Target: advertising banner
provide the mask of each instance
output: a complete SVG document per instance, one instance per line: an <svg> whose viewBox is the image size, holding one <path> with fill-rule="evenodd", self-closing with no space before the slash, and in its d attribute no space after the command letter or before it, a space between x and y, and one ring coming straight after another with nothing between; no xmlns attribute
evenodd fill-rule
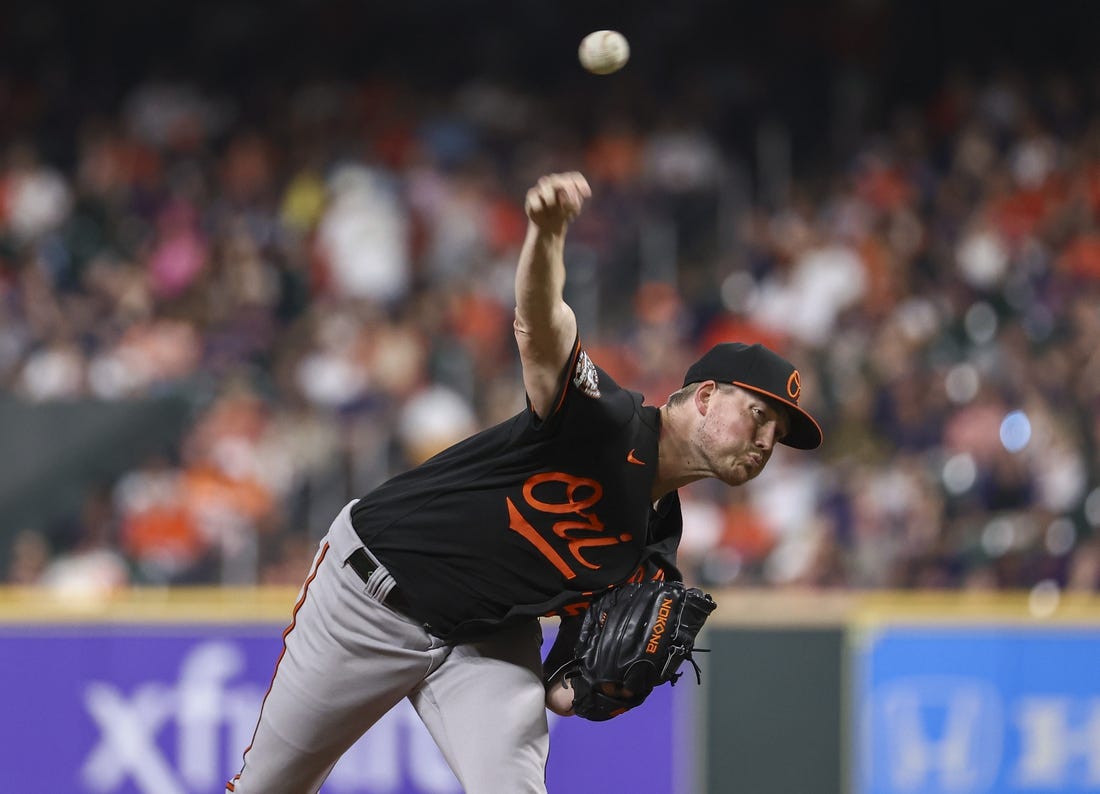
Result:
<svg viewBox="0 0 1100 794"><path fill-rule="evenodd" d="M272 625L90 625L0 627L0 781L1 792L48 792L52 794L208 794L222 791L226 780L238 771L281 647L280 628ZM551 792L690 792L690 758L685 758L676 741L689 742L690 715L685 714L693 684L661 688L643 707L606 723L590 723L578 718L551 718L551 751L547 783ZM461 789L410 705L404 702L374 727L336 766L322 791L326 794L459 794Z"/></svg>
<svg viewBox="0 0 1100 794"><path fill-rule="evenodd" d="M856 790L861 794L1077 794L1100 792L1100 627L967 626L952 627L884 626L866 635L856 654Z"/></svg>

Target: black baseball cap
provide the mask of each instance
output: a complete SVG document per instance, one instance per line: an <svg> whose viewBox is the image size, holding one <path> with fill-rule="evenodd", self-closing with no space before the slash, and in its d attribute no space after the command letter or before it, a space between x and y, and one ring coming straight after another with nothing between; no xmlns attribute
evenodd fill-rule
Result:
<svg viewBox="0 0 1100 794"><path fill-rule="evenodd" d="M748 345L737 342L716 344L687 370L683 386L708 380L730 384L762 394L783 404L788 409L790 429L780 443L799 449L815 449L822 443L822 432L817 422L798 405L801 388L800 373L791 363L761 344Z"/></svg>

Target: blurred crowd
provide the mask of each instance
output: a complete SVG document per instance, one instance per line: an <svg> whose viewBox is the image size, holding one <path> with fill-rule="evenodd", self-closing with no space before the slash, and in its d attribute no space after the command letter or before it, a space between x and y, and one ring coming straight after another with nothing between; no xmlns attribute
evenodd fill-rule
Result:
<svg viewBox="0 0 1100 794"><path fill-rule="evenodd" d="M930 101L891 109L873 129L852 132L828 160L804 172L791 166L790 137L780 124L760 125L753 153L734 148L689 102L664 117L614 111L574 124L566 102L545 101L488 81L443 96L384 81L303 80L258 117L187 81L149 80L135 87L118 108L81 117L68 158L50 158L32 137L6 136L0 155L0 388L26 401L129 400L185 393L195 408L184 437L108 481L89 483L83 507L73 515L0 533L11 552L0 581L82 590L142 583L299 584L335 510L382 480L522 408L523 392L511 328L513 268L525 228L523 194L541 172L584 171L595 194L569 235L567 293L591 356L615 378L659 406L697 354L717 340L764 341L801 367L804 403L824 428L825 444L814 454L779 449L762 477L737 490L705 482L683 489L685 532L681 558L687 579L710 586L1097 590L1100 584L1100 119L1095 86L1057 75L1030 78L1007 72L985 77L951 76ZM17 118L34 119L34 95L5 95Z"/></svg>

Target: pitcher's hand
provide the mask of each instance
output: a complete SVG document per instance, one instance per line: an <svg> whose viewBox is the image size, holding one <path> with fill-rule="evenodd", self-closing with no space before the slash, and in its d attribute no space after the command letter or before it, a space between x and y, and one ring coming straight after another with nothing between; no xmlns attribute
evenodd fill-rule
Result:
<svg viewBox="0 0 1100 794"><path fill-rule="evenodd" d="M558 174L552 174L541 177L535 186L528 191L525 203L525 210L528 217L541 231L559 235L568 223L574 219L581 211L584 201L591 196L591 189L584 176L577 171Z"/></svg>

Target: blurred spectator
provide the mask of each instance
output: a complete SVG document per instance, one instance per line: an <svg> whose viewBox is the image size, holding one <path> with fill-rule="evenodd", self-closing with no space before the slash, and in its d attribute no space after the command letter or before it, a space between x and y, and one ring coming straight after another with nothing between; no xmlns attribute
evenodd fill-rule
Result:
<svg viewBox="0 0 1100 794"><path fill-rule="evenodd" d="M131 579L128 563L117 547L116 520L108 493L95 490L85 501L74 526L68 529L67 543L42 571L36 582L61 596L80 600L98 596L105 596L128 585Z"/></svg>
<svg viewBox="0 0 1100 794"><path fill-rule="evenodd" d="M41 532L29 528L13 533L9 548L10 558L6 575L4 580L5 584L30 587L38 584L50 561L51 551L48 542Z"/></svg>
<svg viewBox="0 0 1100 794"><path fill-rule="evenodd" d="M455 391L443 386L434 386L417 392L404 405L398 417L396 434L401 446L405 469L419 464L476 431L476 417L468 404Z"/></svg>
<svg viewBox="0 0 1100 794"><path fill-rule="evenodd" d="M405 298L411 282L408 257L408 221L406 211L394 193L393 185L380 173L359 165L345 164L336 169L330 178L328 188L329 202L319 222L317 240L334 292L343 297L368 299L382 305Z"/></svg>
<svg viewBox="0 0 1100 794"><path fill-rule="evenodd" d="M208 545L189 507L185 502L182 486L182 471L161 459L153 459L120 478L114 490L115 507L120 517L120 546L135 566L137 582L156 584L182 583L210 578L200 567L204 561Z"/></svg>
<svg viewBox="0 0 1100 794"><path fill-rule="evenodd" d="M136 399L171 392L190 396L194 420L175 448L131 466L58 537L36 526L7 530L8 582L96 592L135 583L299 583L332 507L518 408L510 273L524 234L521 187L532 173L581 168L595 192L569 243L569 289L588 351L607 371L660 403L677 385L666 378L720 338L762 341L802 364L803 397L825 421L821 453L795 461L778 450L767 474L733 496L700 485L685 489L683 564L688 577L716 586L1029 588L1044 580L1074 590L1100 590L1100 123L1088 79L1055 72L1034 78L1006 69L980 77L952 69L925 100L883 107L875 129L843 118L844 153L821 152L813 168L799 168L791 140L817 140L829 125L813 110L799 128L755 121L763 80L699 61L682 98L665 113L623 73L625 102L577 102L565 77L526 92L484 73L453 92L385 76L327 78L319 67L284 91L218 94L200 80L147 74L95 110L44 79L21 89L29 97L0 123L0 385L27 401ZM69 131L46 123L51 105L76 116ZM740 135L746 125L758 135L753 154Z"/></svg>
<svg viewBox="0 0 1100 794"><path fill-rule="evenodd" d="M66 178L56 170L41 162L33 147L25 143L17 143L7 149L0 170L0 227L13 238L17 244L34 243L61 226L72 206L72 190Z"/></svg>

